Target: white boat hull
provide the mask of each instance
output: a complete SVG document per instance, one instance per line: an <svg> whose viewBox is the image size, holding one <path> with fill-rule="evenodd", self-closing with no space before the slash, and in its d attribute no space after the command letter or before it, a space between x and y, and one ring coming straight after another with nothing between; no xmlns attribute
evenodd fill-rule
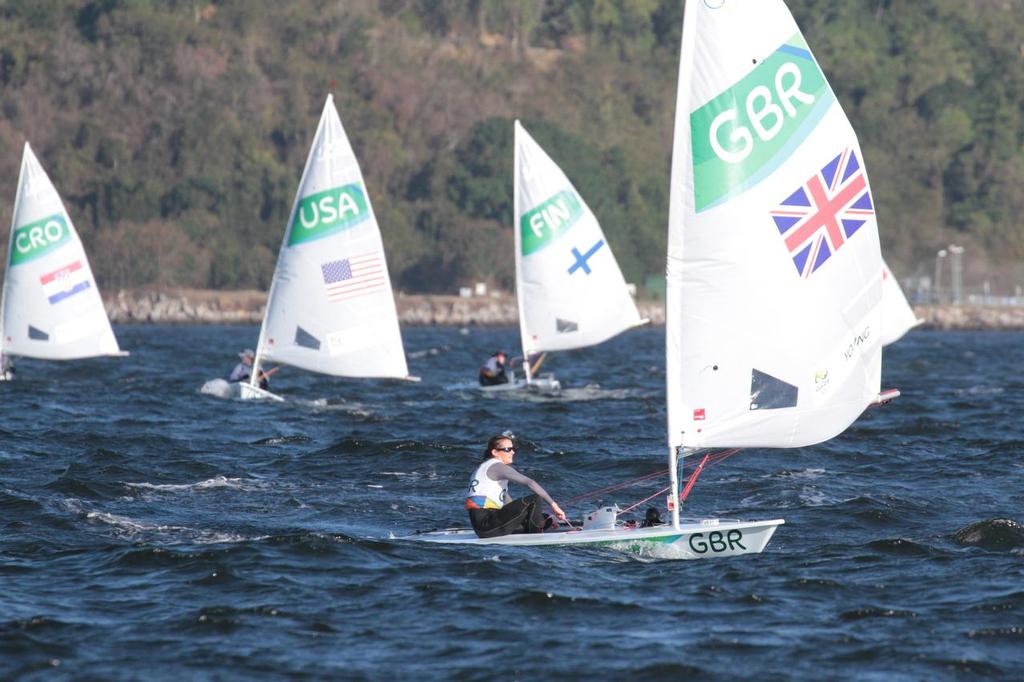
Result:
<svg viewBox="0 0 1024 682"><path fill-rule="evenodd" d="M550 531L543 533L506 535L492 538L478 538L473 530L454 529L426 532L404 538L415 541L443 544L501 546L604 546L645 556L672 559L697 559L759 553L763 551L778 526L784 524L784 520L745 521L712 519L699 519L683 522L678 529L668 525L643 528L629 528L619 525L612 529Z"/></svg>
<svg viewBox="0 0 1024 682"><path fill-rule="evenodd" d="M561 389L561 385L559 380L550 375L545 375L540 377L534 377L528 382L524 379L517 378L507 383L488 386L478 386L479 389L485 393L500 393L521 390L528 390L543 393L558 393Z"/></svg>
<svg viewBox="0 0 1024 682"><path fill-rule="evenodd" d="M243 400L268 400L280 402L284 402L284 398L269 391L251 385L246 383L238 383L239 398Z"/></svg>

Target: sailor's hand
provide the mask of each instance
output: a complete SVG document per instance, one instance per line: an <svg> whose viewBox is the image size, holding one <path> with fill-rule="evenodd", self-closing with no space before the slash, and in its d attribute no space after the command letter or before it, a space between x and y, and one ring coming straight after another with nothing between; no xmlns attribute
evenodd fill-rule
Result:
<svg viewBox="0 0 1024 682"><path fill-rule="evenodd" d="M562 522L566 522L567 518L564 512L556 503L552 502L551 508L557 518Z"/></svg>

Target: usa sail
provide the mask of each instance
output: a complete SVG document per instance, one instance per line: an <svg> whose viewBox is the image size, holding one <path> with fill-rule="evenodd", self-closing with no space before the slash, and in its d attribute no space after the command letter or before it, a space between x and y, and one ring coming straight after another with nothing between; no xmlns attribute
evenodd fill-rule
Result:
<svg viewBox="0 0 1024 682"><path fill-rule="evenodd" d="M667 343L668 438L670 447L798 447L824 441L840 433L878 398L880 384L882 263L873 201L863 156L853 129L785 4L780 0L730 0L723 3L687 2L685 12L674 139L670 209L666 323Z"/></svg>
<svg viewBox="0 0 1024 682"><path fill-rule="evenodd" d="M8 246L8 254L0 313L0 355L55 360L68 360L102 356L126 355L119 347L108 318L85 251L71 218L51 180L26 141L24 148Z"/></svg>
<svg viewBox="0 0 1024 682"><path fill-rule="evenodd" d="M520 315L520 327L524 354L580 348L598 344L628 329L643 323L620 269L597 219L564 173L534 140L520 123L515 121L515 186L514 190L517 293Z"/></svg>
<svg viewBox="0 0 1024 682"><path fill-rule="evenodd" d="M409 378L381 234L359 166L331 96L327 97L284 234L262 324L250 388L256 388L259 365L265 362L277 362L328 375L348 377Z"/></svg>

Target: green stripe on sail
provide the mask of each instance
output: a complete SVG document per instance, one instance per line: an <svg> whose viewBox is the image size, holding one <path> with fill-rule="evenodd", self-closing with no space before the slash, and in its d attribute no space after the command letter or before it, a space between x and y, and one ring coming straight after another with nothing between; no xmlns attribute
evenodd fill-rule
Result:
<svg viewBox="0 0 1024 682"><path fill-rule="evenodd" d="M714 98L691 114L695 209L700 212L750 188L782 164L817 125L834 99L826 80L802 37L798 33L763 61L740 81Z"/></svg>
<svg viewBox="0 0 1024 682"><path fill-rule="evenodd" d="M15 229L11 245L11 251L9 259L10 266L18 265L46 255L71 240L71 231L63 214L56 214Z"/></svg>
<svg viewBox="0 0 1024 682"><path fill-rule="evenodd" d="M326 237L350 228L369 218L370 214L369 205L361 183L353 183L306 196L299 200L289 233L288 247Z"/></svg>
<svg viewBox="0 0 1024 682"><path fill-rule="evenodd" d="M582 204L574 191L564 190L523 214L520 221L522 255L528 255L544 248L566 233L583 215Z"/></svg>

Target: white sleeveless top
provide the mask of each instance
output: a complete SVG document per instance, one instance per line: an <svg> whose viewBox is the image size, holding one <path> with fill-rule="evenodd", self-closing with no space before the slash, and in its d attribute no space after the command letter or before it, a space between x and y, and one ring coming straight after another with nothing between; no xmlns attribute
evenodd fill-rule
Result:
<svg viewBox="0 0 1024 682"><path fill-rule="evenodd" d="M488 475L489 468L501 462L496 458L492 457L486 461L481 463L470 480L469 488L467 492L467 502L473 501L475 508L494 509L501 509L509 499L508 490L508 480L494 481Z"/></svg>

